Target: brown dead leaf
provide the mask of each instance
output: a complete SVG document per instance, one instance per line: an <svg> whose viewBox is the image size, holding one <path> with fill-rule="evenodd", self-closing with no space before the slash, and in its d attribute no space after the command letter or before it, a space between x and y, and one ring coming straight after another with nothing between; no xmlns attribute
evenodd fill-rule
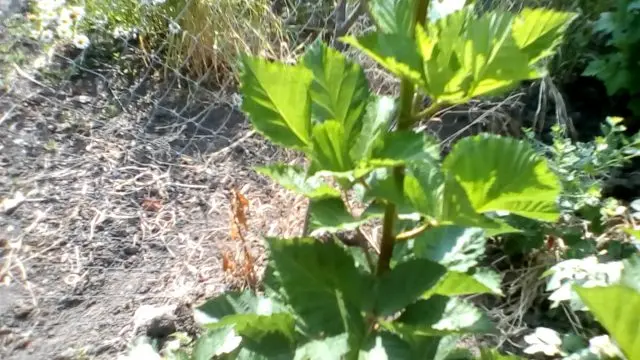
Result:
<svg viewBox="0 0 640 360"><path fill-rule="evenodd" d="M232 210L235 221L238 225L243 227L245 230L248 228L247 221L247 214L249 207L249 202L247 198L243 195L235 188L232 189L233 194L232 201Z"/></svg>
<svg viewBox="0 0 640 360"><path fill-rule="evenodd" d="M222 253L223 271L228 272L235 272L236 268L236 266L235 262L231 257L229 253L225 251L225 252Z"/></svg>
<svg viewBox="0 0 640 360"><path fill-rule="evenodd" d="M146 211L150 211L157 212L161 210L163 205L161 200L152 198L145 198L142 202L141 207Z"/></svg>

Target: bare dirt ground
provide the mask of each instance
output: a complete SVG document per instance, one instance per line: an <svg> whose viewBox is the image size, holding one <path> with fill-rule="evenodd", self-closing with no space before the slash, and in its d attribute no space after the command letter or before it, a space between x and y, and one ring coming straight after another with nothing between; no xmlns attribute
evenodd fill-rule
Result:
<svg viewBox="0 0 640 360"><path fill-rule="evenodd" d="M251 166L282 160L295 160L295 155L281 152L250 132L230 93L178 88L175 82L161 86L152 82L146 73L125 84L111 80L117 78L80 68L60 81L50 81L39 72L13 66L6 88L0 95L0 198L5 200L0 210L0 343L0 359L114 359L141 332L133 326L132 317L140 305L177 305L177 331L194 332L190 306L229 287L244 286L243 281L222 270L221 253L235 260L240 245L229 239L229 201L232 188L237 189L250 200L250 240L255 258L264 259L258 235L293 235L301 230L303 202L276 187L253 171Z"/></svg>

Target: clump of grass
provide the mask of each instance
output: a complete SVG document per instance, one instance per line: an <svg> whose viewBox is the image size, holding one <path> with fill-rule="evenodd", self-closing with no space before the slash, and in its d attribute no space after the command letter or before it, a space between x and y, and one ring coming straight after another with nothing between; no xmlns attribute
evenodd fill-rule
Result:
<svg viewBox="0 0 640 360"><path fill-rule="evenodd" d="M213 80L216 84L222 84L235 79L235 66L237 58L242 52L277 59L289 58L291 54L280 17L273 13L268 0L194 0L185 4L184 10L171 25L169 45L167 55L167 67L184 69L192 78Z"/></svg>
<svg viewBox="0 0 640 360"><path fill-rule="evenodd" d="M105 43L124 44L134 48L146 61L147 66L160 66L164 71L165 76L177 71L195 81L223 86L235 79L235 64L239 54L248 53L282 60L291 56L283 19L271 9L271 0L83 0L86 16L83 27L96 38L104 39Z"/></svg>

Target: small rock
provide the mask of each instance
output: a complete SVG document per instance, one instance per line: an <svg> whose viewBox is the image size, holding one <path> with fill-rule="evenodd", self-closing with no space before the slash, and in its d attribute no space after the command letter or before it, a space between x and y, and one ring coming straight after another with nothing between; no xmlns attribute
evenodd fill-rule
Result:
<svg viewBox="0 0 640 360"><path fill-rule="evenodd" d="M7 214L11 212L23 203L26 199L22 192L17 191L12 198L10 198L4 199L0 205L0 207L4 213L8 213Z"/></svg>
<svg viewBox="0 0 640 360"><path fill-rule="evenodd" d="M175 313L177 306L175 305L156 306L152 305L141 305L136 311L134 315L134 325L135 329L143 329L148 336L154 338L160 338L168 336L176 331L176 318Z"/></svg>
<svg viewBox="0 0 640 360"><path fill-rule="evenodd" d="M4 326L2 327L0 327L0 336L4 336L13 333L13 330L11 328Z"/></svg>
<svg viewBox="0 0 640 360"><path fill-rule="evenodd" d="M73 100L78 102L84 104L91 102L92 98L90 96L84 95L79 95L74 98L73 99Z"/></svg>
<svg viewBox="0 0 640 360"><path fill-rule="evenodd" d="M13 309L15 318L20 320L24 320L25 319L33 312L34 308L34 306L30 304L26 303L18 303Z"/></svg>
<svg viewBox="0 0 640 360"><path fill-rule="evenodd" d="M60 308L63 309L71 308L76 306L82 303L82 299L77 297L67 296L63 296L58 302Z"/></svg>
<svg viewBox="0 0 640 360"><path fill-rule="evenodd" d="M131 245L133 246L128 246L123 249L124 254L128 256L134 255L138 253L140 249L138 246L135 246Z"/></svg>

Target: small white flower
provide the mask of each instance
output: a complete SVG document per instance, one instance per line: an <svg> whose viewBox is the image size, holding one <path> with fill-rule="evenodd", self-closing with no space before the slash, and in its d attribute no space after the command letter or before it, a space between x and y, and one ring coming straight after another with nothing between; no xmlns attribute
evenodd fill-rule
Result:
<svg viewBox="0 0 640 360"><path fill-rule="evenodd" d="M71 12L67 9L63 9L60 13L59 17L57 19L57 23L61 26L71 27L73 24L73 20L71 14Z"/></svg>
<svg viewBox="0 0 640 360"><path fill-rule="evenodd" d="M561 353L560 346L562 345L562 341L558 333L552 329L541 327L537 327L533 333L524 337L524 341L530 346L524 349L524 353L531 354L544 353L545 355L550 356L558 355Z"/></svg>
<svg viewBox="0 0 640 360"><path fill-rule="evenodd" d="M52 11L56 10L65 4L65 0L38 0L37 3L37 8L41 11Z"/></svg>
<svg viewBox="0 0 640 360"><path fill-rule="evenodd" d="M39 18L42 26L45 27L52 23L58 19L58 15L56 12L50 11L46 11L39 14Z"/></svg>
<svg viewBox="0 0 640 360"><path fill-rule="evenodd" d="M71 17L74 21L78 21L82 19L84 17L85 13L85 11L83 7L79 6L73 6L69 8Z"/></svg>
<svg viewBox="0 0 640 360"><path fill-rule="evenodd" d="M70 26L69 26L59 25L56 30L57 34L60 38L67 39L72 37L73 36L73 32Z"/></svg>
<svg viewBox="0 0 640 360"><path fill-rule="evenodd" d="M82 34L79 34L74 37L73 42L74 46L79 49L85 49L90 46L90 41L88 37L87 36Z"/></svg>
<svg viewBox="0 0 640 360"><path fill-rule="evenodd" d="M176 22L172 21L170 21L168 28L169 32L172 34L177 34L181 32L181 28Z"/></svg>
<svg viewBox="0 0 640 360"><path fill-rule="evenodd" d="M48 30L44 30L40 35L40 40L45 43L49 43L53 41L54 37L54 35L53 31L46 29Z"/></svg>

